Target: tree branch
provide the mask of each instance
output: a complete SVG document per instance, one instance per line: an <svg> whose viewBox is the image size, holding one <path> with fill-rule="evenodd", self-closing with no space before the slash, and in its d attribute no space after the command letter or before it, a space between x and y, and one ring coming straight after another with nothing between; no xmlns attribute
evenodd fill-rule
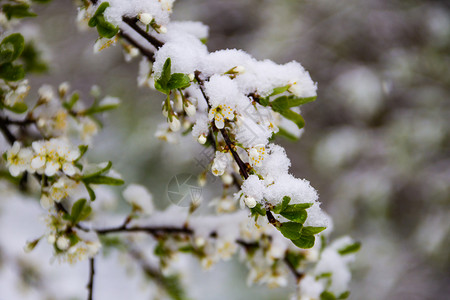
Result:
<svg viewBox="0 0 450 300"><path fill-rule="evenodd" d="M157 49L161 48L164 44L164 43L160 41L151 35L149 34L144 30L136 23L138 20L135 16L134 18L125 16L121 19L139 34Z"/></svg>
<svg viewBox="0 0 450 300"><path fill-rule="evenodd" d="M88 291L88 300L93 300L93 296L94 280L95 270L94 261L95 263L94 258L90 258L89 263L89 279L87 287Z"/></svg>
<svg viewBox="0 0 450 300"><path fill-rule="evenodd" d="M135 41L130 35L123 31L121 31L120 34L120 36L140 51L142 55L147 57L150 61L154 61L154 53L148 49L144 47Z"/></svg>

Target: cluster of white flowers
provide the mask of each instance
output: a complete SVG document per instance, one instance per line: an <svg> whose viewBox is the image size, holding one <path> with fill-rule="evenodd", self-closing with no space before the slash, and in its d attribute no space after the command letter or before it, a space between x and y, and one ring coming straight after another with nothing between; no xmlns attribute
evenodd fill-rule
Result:
<svg viewBox="0 0 450 300"><path fill-rule="evenodd" d="M68 176L74 176L78 171L73 162L80 156L80 150L71 148L67 140L54 138L46 141L42 140L33 142L31 147L23 148L17 140L6 154L7 165L12 176L17 176L25 171L32 173L44 174L47 176L53 176L59 171L61 171Z"/></svg>
<svg viewBox="0 0 450 300"><path fill-rule="evenodd" d="M289 273L294 273L300 283L298 297L316 299L326 292L339 296L346 293L350 275L347 264L351 259L343 249L352 243L351 239L340 240L327 247L315 239L330 224L329 217L321 211L316 190L307 181L296 178L289 173L290 161L282 147L270 141L280 131L299 137L303 123L298 106L316 99L316 85L301 65L296 62L279 65L269 60L259 61L240 50L223 50L209 53L204 42L209 30L205 25L195 22L170 22L173 0L108 0L85 5L79 12L78 20L91 26L95 25L101 36L93 48L96 52L118 41L124 25L140 32L153 46L147 49L152 55L142 59L138 83L166 93L161 112L168 122L158 128L157 136L170 142L177 141L176 131L191 131L193 138L200 144L211 148L214 154L208 166L213 175L221 177L224 187L223 196L211 202L219 214L207 216L192 216L199 203L181 212L175 207L169 207L166 211L155 213L152 194L143 186L130 183L122 193L124 200L131 205L131 211L121 226L110 229L96 229L83 223L91 216L91 201L96 199L96 184L122 185L124 181L111 168L112 162L93 165L81 160L88 146L73 147L78 141L89 142L99 129L98 120L92 115L117 107L120 101L116 98L106 97L101 100L98 88L93 89L94 104L86 109L75 92L69 95L69 83L60 84L57 93L48 84L40 87L38 102L26 113L26 125L35 126L40 136L31 140L8 133L16 140L5 153L6 165L13 178L25 172L32 174L40 181L40 203L48 212L46 240L53 246L56 258L71 263L96 256L101 246L97 235L125 231L150 233L158 238L157 254L163 275L170 276L175 255L179 252L190 252L199 258L202 265L206 270L221 260L228 260L238 252L249 269L248 283L266 284L270 287L287 286ZM4 104L11 108L21 104L29 89L25 80L13 85L0 86L6 95ZM141 40L131 45L123 43L127 60L137 56ZM40 239L27 243L25 250L32 250ZM305 274L305 280L300 280L300 267ZM73 128L77 134L74 138L69 135ZM233 183L239 188L233 195ZM316 263L315 268L309 268L309 263ZM332 230L326 229L325 236ZM26 141L25 147L19 141Z"/></svg>

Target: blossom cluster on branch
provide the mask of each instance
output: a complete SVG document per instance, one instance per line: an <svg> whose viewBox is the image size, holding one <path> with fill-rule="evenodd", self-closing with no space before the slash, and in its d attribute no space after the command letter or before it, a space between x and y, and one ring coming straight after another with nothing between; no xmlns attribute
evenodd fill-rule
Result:
<svg viewBox="0 0 450 300"><path fill-rule="evenodd" d="M205 171L222 178L225 193L215 201L217 214L205 216L193 214L199 204L193 202L188 209L182 210L172 206L163 211L154 210L152 195L145 187L130 183L123 192L123 199L130 204L131 210L120 226L105 228L95 227L95 218L104 212L92 210L92 203L101 195L101 185L122 185L126 183L112 167L112 162L90 163L85 156L92 138L101 128L99 114L117 107L121 101L112 97L101 98L98 88L94 87L91 93L94 100L90 107L85 107L77 92L71 93L68 83L61 84L56 93L50 86L41 86L36 104L29 109L24 100L29 90L23 65L24 39L18 32L4 37L0 46L1 58L0 75L1 80L0 129L10 146L3 156L12 181L23 191L32 180L39 194L42 207L48 211L46 222L48 230L42 236L27 243L25 249L30 252L43 238L53 246L55 258L72 263L89 257L91 272L88 287L91 300L94 286L94 260L101 248L126 249L134 259L141 262L143 269L170 298L184 299L174 261L174 256L184 253L198 258L202 266L207 269L220 260L228 260L237 252L249 269L248 283L266 284L270 287L287 286L290 272L297 282L297 292L293 299L343 299L347 297L350 277L348 266L359 247L351 238L345 237L328 244L327 239L331 231L331 220L320 208L317 192L307 180L295 178L289 171L291 163L282 147L272 142L276 134L293 139L300 137L304 125L299 106L316 100L316 85L301 65L296 62L279 65L269 60L258 61L242 50L222 50L209 53L206 44L208 28L199 22L176 22L170 20L174 0L134 0L84 1L80 4L77 18L80 28L95 27L100 35L93 49L97 52L120 42L127 61L142 54L138 79L139 86L158 90L165 95L162 105L162 114L167 121L158 128L157 137L175 143L179 132L191 133L194 141L215 152ZM138 240L128 243L120 237L144 232L155 239L154 254L158 261L158 272L148 267L139 251ZM29 4L3 4L3 21L32 15Z"/></svg>

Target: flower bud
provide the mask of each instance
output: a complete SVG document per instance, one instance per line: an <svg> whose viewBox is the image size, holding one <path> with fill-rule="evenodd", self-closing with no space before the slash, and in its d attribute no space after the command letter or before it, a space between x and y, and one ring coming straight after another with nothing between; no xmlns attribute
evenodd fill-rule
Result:
<svg viewBox="0 0 450 300"><path fill-rule="evenodd" d="M158 29L157 27L156 30L158 33L164 34L167 33L167 27L161 25Z"/></svg>
<svg viewBox="0 0 450 300"><path fill-rule="evenodd" d="M199 143L203 145L204 144L206 143L207 139L205 135L203 134L202 134L197 138L199 139L197 139Z"/></svg>
<svg viewBox="0 0 450 300"><path fill-rule="evenodd" d="M252 197L245 197L244 199L244 203L250 208L254 208L256 205L257 204L255 199Z"/></svg>
<svg viewBox="0 0 450 300"><path fill-rule="evenodd" d="M176 132L176 131L180 130L181 126L181 124L177 117L173 116L172 115L172 119L173 120L169 121L169 127L172 131Z"/></svg>
<svg viewBox="0 0 450 300"><path fill-rule="evenodd" d="M228 173L224 173L226 174L223 174L221 178L224 184L229 185L231 185L233 182L233 177Z"/></svg>
<svg viewBox="0 0 450 300"><path fill-rule="evenodd" d="M58 249L63 250L63 251L68 249L70 246L70 241L67 237L63 236L61 236L57 239L56 244L58 248Z"/></svg>
<svg viewBox="0 0 450 300"><path fill-rule="evenodd" d="M186 113L189 117L191 117L195 116L196 112L196 107L191 103L187 101L186 102L185 106L184 104L184 109Z"/></svg>
<svg viewBox="0 0 450 300"><path fill-rule="evenodd" d="M188 74L188 76L191 82L192 81L195 79L195 75L193 73L189 73L191 74Z"/></svg>
<svg viewBox="0 0 450 300"><path fill-rule="evenodd" d="M145 25L149 25L153 19L153 16L151 14L147 13L142 13L138 15L139 20Z"/></svg>
<svg viewBox="0 0 450 300"><path fill-rule="evenodd" d="M242 74L245 73L245 67L241 66L237 66L233 68L234 73L238 74Z"/></svg>
<svg viewBox="0 0 450 300"><path fill-rule="evenodd" d="M27 242L24 247L24 251L27 253L31 252L36 246L40 240L40 238L32 241Z"/></svg>

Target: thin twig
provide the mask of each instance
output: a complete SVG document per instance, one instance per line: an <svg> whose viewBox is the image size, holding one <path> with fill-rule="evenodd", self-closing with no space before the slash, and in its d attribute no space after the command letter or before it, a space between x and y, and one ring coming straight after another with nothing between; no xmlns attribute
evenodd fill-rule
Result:
<svg viewBox="0 0 450 300"><path fill-rule="evenodd" d="M123 31L121 31L120 34L120 36L140 51L142 55L147 57L150 61L154 61L154 53L148 49L141 45L130 36L130 35Z"/></svg>
<svg viewBox="0 0 450 300"><path fill-rule="evenodd" d="M14 144L15 141L17 141L17 139L12 133L9 129L5 118L0 118L0 129L2 133L7 140L11 145Z"/></svg>
<svg viewBox="0 0 450 300"><path fill-rule="evenodd" d="M95 271L94 258L90 258L89 261L89 279L87 287L88 291L88 300L93 300L93 296L94 280Z"/></svg>
<svg viewBox="0 0 450 300"><path fill-rule="evenodd" d="M161 48L164 44L164 43L160 41L151 35L149 34L144 30L137 24L138 19L137 18L127 17L125 16L121 19L139 34L157 49Z"/></svg>
<svg viewBox="0 0 450 300"><path fill-rule="evenodd" d="M152 235L157 235L162 233L175 234L186 234L190 235L194 233L193 230L186 227L168 227L160 226L150 227L152 226L146 227L132 227L128 228L124 225L120 226L111 228L101 229L95 229L96 233L101 235L113 233L136 232L143 232L148 233Z"/></svg>

